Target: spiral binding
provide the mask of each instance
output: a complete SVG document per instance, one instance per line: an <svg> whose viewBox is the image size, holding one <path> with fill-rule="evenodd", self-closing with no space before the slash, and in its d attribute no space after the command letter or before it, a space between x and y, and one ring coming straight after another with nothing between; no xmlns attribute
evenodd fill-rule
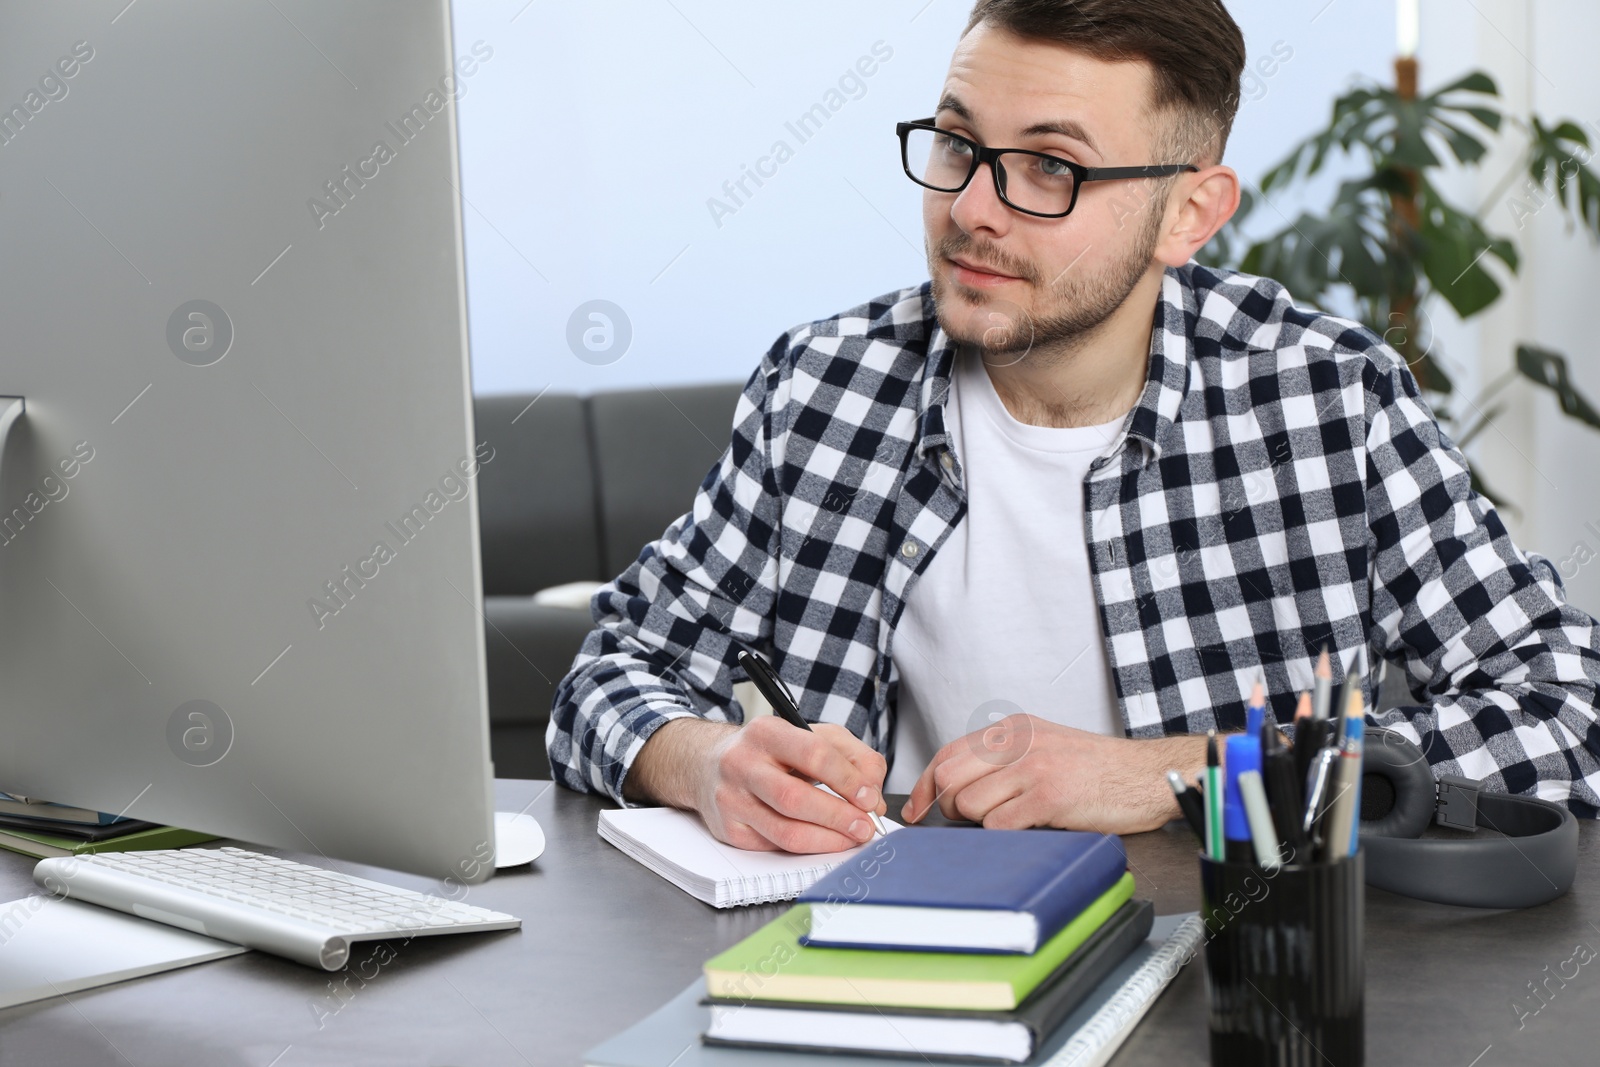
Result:
<svg viewBox="0 0 1600 1067"><path fill-rule="evenodd" d="M1114 996L1103 1005L1043 1067L1091 1067L1104 1063L1117 1050L1126 1034L1142 1017L1159 994L1198 949L1204 938L1205 928L1199 916L1192 916L1184 921L1151 957L1141 965Z"/></svg>
<svg viewBox="0 0 1600 1067"><path fill-rule="evenodd" d="M720 886L719 898L727 902L718 906L758 904L791 900L810 887L833 870L833 866L813 866L805 868L759 875L750 875L728 880Z"/></svg>

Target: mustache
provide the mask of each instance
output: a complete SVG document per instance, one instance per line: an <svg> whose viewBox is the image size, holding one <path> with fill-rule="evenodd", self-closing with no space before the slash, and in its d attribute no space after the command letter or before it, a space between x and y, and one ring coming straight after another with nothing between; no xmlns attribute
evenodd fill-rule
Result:
<svg viewBox="0 0 1600 1067"><path fill-rule="evenodd" d="M935 255L944 258L960 255L994 267L1000 271L1031 283L1038 282L1038 273L1031 263L1009 254L996 246L992 242L975 240L963 231L938 241L934 248Z"/></svg>

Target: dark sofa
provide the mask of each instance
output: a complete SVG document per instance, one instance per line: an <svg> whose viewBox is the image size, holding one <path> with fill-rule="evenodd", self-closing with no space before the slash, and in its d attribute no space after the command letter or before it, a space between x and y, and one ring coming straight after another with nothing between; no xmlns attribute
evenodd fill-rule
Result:
<svg viewBox="0 0 1600 1067"><path fill-rule="evenodd" d="M587 605L569 607L535 603L534 593L574 581L606 581L621 573L672 521L690 509L695 491L728 444L740 383L605 392L588 396L555 393L481 396L474 401L477 438L494 446L495 456L478 474L491 746L497 776L549 778L544 739L555 689L593 625Z"/></svg>

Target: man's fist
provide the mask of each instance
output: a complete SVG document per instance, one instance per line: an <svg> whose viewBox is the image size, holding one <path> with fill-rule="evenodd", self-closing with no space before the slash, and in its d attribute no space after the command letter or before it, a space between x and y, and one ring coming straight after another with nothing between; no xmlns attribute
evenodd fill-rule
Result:
<svg viewBox="0 0 1600 1067"><path fill-rule="evenodd" d="M735 730L725 732L706 749L700 769L695 806L715 837L738 848L809 853L837 852L861 844L876 833L868 812L883 813L882 786L887 771L884 758L840 725L815 724L808 733L774 716L762 716ZM831 788L837 796L815 787L813 781Z"/></svg>
<svg viewBox="0 0 1600 1067"><path fill-rule="evenodd" d="M1189 777L1203 761L1204 738L1179 737L1138 741L1092 733L1020 713L942 746L920 776L902 813L907 822L919 821L936 803L946 818L976 821L989 828L1022 828L1044 826L1122 834L1155 829L1179 813L1163 774L1172 767Z"/></svg>

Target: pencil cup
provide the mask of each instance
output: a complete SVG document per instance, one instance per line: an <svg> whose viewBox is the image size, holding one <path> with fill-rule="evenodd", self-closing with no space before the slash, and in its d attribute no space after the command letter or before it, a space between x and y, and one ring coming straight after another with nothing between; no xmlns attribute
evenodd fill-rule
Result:
<svg viewBox="0 0 1600 1067"><path fill-rule="evenodd" d="M1252 864L1219 862L1201 855L1202 911L1208 939L1205 951L1212 1067L1361 1067L1364 1057L1364 895L1363 852L1332 863L1283 866L1271 871Z"/></svg>

